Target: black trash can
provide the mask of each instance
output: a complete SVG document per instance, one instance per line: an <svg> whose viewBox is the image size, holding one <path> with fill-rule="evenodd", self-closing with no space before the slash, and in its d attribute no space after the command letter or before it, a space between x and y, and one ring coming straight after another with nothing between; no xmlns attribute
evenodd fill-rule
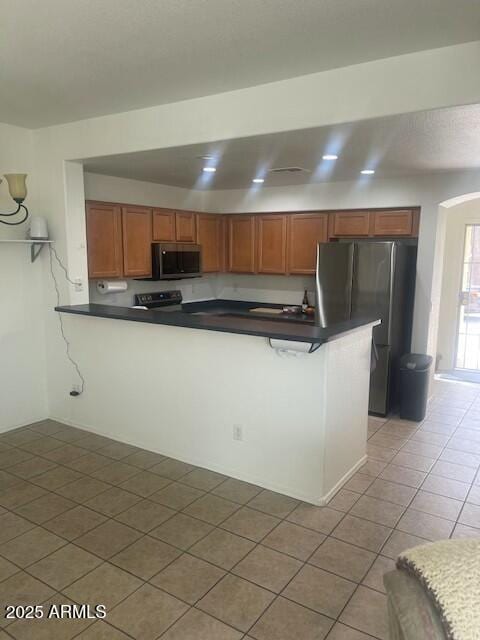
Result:
<svg viewBox="0 0 480 640"><path fill-rule="evenodd" d="M425 418L430 373L430 369L433 359L430 355L412 353L404 356L400 359L400 418L420 422Z"/></svg>

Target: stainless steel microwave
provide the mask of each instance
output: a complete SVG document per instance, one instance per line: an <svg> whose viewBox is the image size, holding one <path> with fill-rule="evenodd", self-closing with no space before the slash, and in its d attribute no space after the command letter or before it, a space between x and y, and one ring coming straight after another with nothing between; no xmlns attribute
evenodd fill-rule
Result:
<svg viewBox="0 0 480 640"><path fill-rule="evenodd" d="M202 259L201 246L196 244L164 243L152 243L152 280L172 280L199 277L202 277Z"/></svg>

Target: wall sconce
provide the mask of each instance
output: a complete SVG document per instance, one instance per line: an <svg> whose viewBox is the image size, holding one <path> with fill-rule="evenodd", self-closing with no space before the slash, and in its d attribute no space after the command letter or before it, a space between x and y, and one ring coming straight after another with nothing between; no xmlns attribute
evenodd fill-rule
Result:
<svg viewBox="0 0 480 640"><path fill-rule="evenodd" d="M27 220L29 213L27 208L23 204L27 194L26 182L27 174L5 174L4 176L7 182L10 195L17 204L17 209L13 212L4 214L0 212L0 217L9 217L14 216L19 213L22 208L25 212L23 219L16 221L5 221L0 219L0 223L12 226L20 225Z"/></svg>

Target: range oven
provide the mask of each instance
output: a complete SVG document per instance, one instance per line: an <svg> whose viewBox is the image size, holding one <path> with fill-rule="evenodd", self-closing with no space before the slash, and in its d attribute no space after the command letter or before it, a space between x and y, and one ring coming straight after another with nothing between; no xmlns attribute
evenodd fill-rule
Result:
<svg viewBox="0 0 480 640"><path fill-rule="evenodd" d="M198 277L202 276L202 265L201 246L196 244L164 243L152 243L152 280L171 280Z"/></svg>

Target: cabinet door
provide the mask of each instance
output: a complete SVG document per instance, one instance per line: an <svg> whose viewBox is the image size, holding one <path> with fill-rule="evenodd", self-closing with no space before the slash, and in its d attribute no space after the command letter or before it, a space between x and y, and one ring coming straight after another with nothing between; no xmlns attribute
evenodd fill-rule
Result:
<svg viewBox="0 0 480 640"><path fill-rule="evenodd" d="M333 235L337 236L360 237L369 235L369 211L341 211L333 213Z"/></svg>
<svg viewBox="0 0 480 640"><path fill-rule="evenodd" d="M395 211L378 211L374 213L373 234L376 236L408 236L412 235L413 229L413 214L412 210L399 210Z"/></svg>
<svg viewBox="0 0 480 640"><path fill-rule="evenodd" d="M175 242L176 238L175 225L175 211L168 209L155 208L157 209L153 209L153 241L164 242Z"/></svg>
<svg viewBox="0 0 480 640"><path fill-rule="evenodd" d="M123 276L122 228L121 223L121 210L120 205L86 202L86 225L88 269L90 278L113 278Z"/></svg>
<svg viewBox="0 0 480 640"><path fill-rule="evenodd" d="M151 250L152 236L152 211L147 207L122 207L123 248L124 260L124 275L130 277L146 277L151 276L152 270L152 254Z"/></svg>
<svg viewBox="0 0 480 640"><path fill-rule="evenodd" d="M258 260L258 273L281 274L286 273L287 261L287 215L269 214L257 216L257 238Z"/></svg>
<svg viewBox="0 0 480 640"><path fill-rule="evenodd" d="M255 273L255 217L251 215L244 216L242 215L233 214L228 217L228 271L240 273Z"/></svg>
<svg viewBox="0 0 480 640"><path fill-rule="evenodd" d="M316 263L316 253L317 243L328 241L328 214L307 213L289 214L288 241L288 271L292 274L311 274L315 273Z"/></svg>
<svg viewBox="0 0 480 640"><path fill-rule="evenodd" d="M195 222L196 217L194 212L182 211L176 211L176 242L195 242L196 235Z"/></svg>
<svg viewBox="0 0 480 640"><path fill-rule="evenodd" d="M202 269L204 273L215 272L221 271L222 267L222 250L223 234L222 232L223 220L221 215L211 214L198 214L197 219L197 242L202 248Z"/></svg>

